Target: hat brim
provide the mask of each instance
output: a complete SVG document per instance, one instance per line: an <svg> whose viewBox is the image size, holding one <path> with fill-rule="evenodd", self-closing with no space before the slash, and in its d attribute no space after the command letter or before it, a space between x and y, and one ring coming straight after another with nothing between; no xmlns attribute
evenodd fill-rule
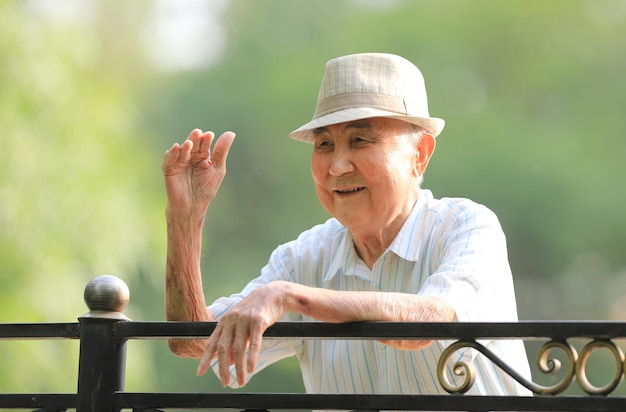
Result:
<svg viewBox="0 0 626 412"><path fill-rule="evenodd" d="M314 139L314 129L335 124L358 120L375 117L384 117L397 119L403 121L420 126L434 137L438 136L444 128L445 123L444 119L431 117L416 117L399 114L395 112L367 107L359 107L336 111L320 117L316 118L288 134L292 139L302 141L308 143L313 143Z"/></svg>

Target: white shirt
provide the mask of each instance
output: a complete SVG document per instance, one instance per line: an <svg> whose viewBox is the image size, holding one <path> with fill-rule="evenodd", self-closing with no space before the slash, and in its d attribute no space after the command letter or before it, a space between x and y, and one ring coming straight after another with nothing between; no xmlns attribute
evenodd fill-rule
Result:
<svg viewBox="0 0 626 412"><path fill-rule="evenodd" d="M285 280L310 286L349 291L378 291L399 292L441 297L453 306L459 322L514 322L518 320L513 282L507 255L505 236L495 214L485 207L466 199L450 198L434 199L430 191L421 188L418 201L394 241L371 269L358 257L350 233L335 218L302 233L296 240L280 246L274 251L259 277L251 281L240 293L216 300L208 309L218 318L257 287L276 280ZM268 365L288 356L298 356L306 391L311 393L416 394L439 394L446 393L438 382L436 368L441 352L452 342L436 341L425 350L413 351L397 350L373 340L264 340L256 372ZM468 394L511 395L527 395L531 393L474 350L468 350L453 361L472 359L477 372L476 381ZM495 340L483 343L501 359L530 381L530 371L523 343L518 340ZM298 313L287 313L280 321L316 321ZM233 367L231 383L237 385ZM447 374L454 381L453 373Z"/></svg>

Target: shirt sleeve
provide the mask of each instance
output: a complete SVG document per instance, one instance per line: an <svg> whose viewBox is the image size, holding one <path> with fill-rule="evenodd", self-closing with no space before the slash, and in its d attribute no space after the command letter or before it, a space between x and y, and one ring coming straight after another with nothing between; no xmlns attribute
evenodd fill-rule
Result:
<svg viewBox="0 0 626 412"><path fill-rule="evenodd" d="M242 300L254 290L271 282L279 280L290 280L289 276L290 270L286 262L285 254L278 248L272 255L269 262L262 270L260 276L248 283L244 289L240 292L226 297L219 298L208 306L208 310L219 320L231 307ZM262 343L261 351L258 358L256 370L248 376L248 380L255 374L271 364L283 359L295 355L299 357L303 349L303 344L302 340L290 340L264 339ZM278 321L280 322L297 321L300 314L288 312L283 315ZM230 368L231 378L229 386L233 388L238 388L234 365ZM218 362L215 361L210 365L218 377L219 375Z"/></svg>
<svg viewBox="0 0 626 412"><path fill-rule="evenodd" d="M462 322L499 321L517 321L517 311L512 276L507 254L506 239L496 215L486 207L469 201L465 201L450 209L448 213L438 217L441 221L437 228L433 238L433 251L430 257L431 266L434 270L423 285L419 293L425 296L437 296L446 300L455 310L458 320Z"/></svg>

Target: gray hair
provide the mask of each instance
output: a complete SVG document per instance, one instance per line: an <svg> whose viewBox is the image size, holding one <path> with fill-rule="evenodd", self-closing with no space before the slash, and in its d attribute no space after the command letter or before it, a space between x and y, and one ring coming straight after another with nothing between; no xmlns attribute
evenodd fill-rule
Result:
<svg viewBox="0 0 626 412"><path fill-rule="evenodd" d="M406 122L406 127L405 134L412 144L413 143L416 147L420 142L422 137L426 130L419 126L411 123ZM423 174L418 177L418 187L421 187L423 180Z"/></svg>

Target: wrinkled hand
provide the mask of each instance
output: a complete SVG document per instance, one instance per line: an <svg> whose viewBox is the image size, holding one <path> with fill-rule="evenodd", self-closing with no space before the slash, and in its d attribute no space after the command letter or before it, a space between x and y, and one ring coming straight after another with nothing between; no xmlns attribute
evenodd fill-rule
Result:
<svg viewBox="0 0 626 412"><path fill-rule="evenodd" d="M284 288L287 282L277 281L257 289L223 315L209 339L204 353L200 361L197 371L198 376L204 374L210 366L211 361L217 358L219 363L219 374L222 385L227 386L230 381L230 366L234 364L239 387L246 383L247 374L254 372L261 347L263 333L285 313Z"/></svg>
<svg viewBox="0 0 626 412"><path fill-rule="evenodd" d="M201 213L205 211L211 201L215 196L221 184L226 173L226 159L235 137L233 132L224 132L217 140L211 153L211 147L215 134L211 132L203 132L198 129L194 129L182 145L176 143L165 153L162 165L162 171L164 176L169 206L177 210L191 210L197 207Z"/></svg>

